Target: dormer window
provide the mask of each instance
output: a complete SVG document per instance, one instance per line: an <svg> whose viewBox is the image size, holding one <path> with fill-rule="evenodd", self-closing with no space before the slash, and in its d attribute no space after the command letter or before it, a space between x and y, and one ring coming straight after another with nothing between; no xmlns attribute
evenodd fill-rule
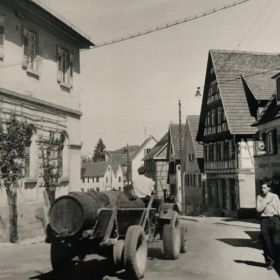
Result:
<svg viewBox="0 0 280 280"><path fill-rule="evenodd" d="M276 81L277 87L277 94L276 99L277 97L277 102L280 102L280 77L278 77Z"/></svg>

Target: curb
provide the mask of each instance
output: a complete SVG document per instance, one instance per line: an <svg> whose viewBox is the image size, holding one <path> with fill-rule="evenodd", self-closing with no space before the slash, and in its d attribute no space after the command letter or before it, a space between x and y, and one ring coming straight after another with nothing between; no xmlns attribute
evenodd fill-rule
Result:
<svg viewBox="0 0 280 280"><path fill-rule="evenodd" d="M258 224L252 224L247 222L239 221L238 223L232 222L227 222L217 219L215 220L208 220L213 224L220 225L233 226L243 228L260 229L260 225ZM180 219L195 222L203 222L207 221L207 217L199 218L183 216L180 216Z"/></svg>
<svg viewBox="0 0 280 280"><path fill-rule="evenodd" d="M15 247L19 246L32 245L43 243L45 240L45 236L41 236L30 239L22 240L21 240L16 243L2 242L0 242L0 248Z"/></svg>

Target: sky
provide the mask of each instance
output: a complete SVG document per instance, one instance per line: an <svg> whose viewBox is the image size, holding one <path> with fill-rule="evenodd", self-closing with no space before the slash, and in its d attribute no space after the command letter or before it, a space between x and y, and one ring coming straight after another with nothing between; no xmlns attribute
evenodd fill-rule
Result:
<svg viewBox="0 0 280 280"><path fill-rule="evenodd" d="M81 53L81 94L83 154L92 152L99 138L102 138L108 150L117 149L127 144L133 145L142 143L145 138L145 127L147 136L152 135L158 140L166 133L171 122L178 123L178 100L182 101L182 121L185 122L186 115L200 114L201 98L195 98L196 88L204 85L205 73L209 49L220 49L271 52L280 52L280 38L279 34L280 18L280 0L252 0L244 4L225 10L203 18L131 40L108 46L87 51ZM234 1L232 0L95 0L43 0L46 4L70 21L91 37L93 42L97 43L140 31L171 21L190 16Z"/></svg>

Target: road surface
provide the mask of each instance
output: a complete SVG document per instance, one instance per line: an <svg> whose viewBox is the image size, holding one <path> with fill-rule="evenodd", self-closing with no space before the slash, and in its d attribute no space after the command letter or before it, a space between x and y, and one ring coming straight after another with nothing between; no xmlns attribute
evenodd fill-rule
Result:
<svg viewBox="0 0 280 280"><path fill-rule="evenodd" d="M264 266L262 252L259 247L259 245L252 242L256 237L258 233L257 229L218 224L207 218L203 221L198 222L192 221L183 221L188 228L189 244L188 252L175 261L166 260L162 257L161 250L161 245L159 242L150 244L149 257L145 280L179 280L183 279L194 280L247 280L249 279L260 280L268 279L273 280L279 279L278 274L274 271L268 271ZM124 272L115 273L112 269L110 264L107 260L101 259L98 260L89 258L83 263L79 263L75 268L61 276L55 275L52 271L49 259L49 245L44 243L23 245L19 244L6 246L0 243L0 280L23 280L28 279L59 280L63 279L72 280L106 280L125 279Z"/></svg>

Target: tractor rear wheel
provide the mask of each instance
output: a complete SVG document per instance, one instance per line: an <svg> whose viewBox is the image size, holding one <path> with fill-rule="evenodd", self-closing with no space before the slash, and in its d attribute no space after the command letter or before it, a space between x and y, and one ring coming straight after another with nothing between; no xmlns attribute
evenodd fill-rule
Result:
<svg viewBox="0 0 280 280"><path fill-rule="evenodd" d="M144 231L141 226L135 225L129 227L126 233L124 245L124 264L128 279L141 279L144 275L146 267L147 261L147 243Z"/></svg>
<svg viewBox="0 0 280 280"><path fill-rule="evenodd" d="M169 224L165 224L163 228L163 248L164 256L169 259L176 259L179 257L180 251L180 246L181 242L180 237L180 233L179 228Z"/></svg>

